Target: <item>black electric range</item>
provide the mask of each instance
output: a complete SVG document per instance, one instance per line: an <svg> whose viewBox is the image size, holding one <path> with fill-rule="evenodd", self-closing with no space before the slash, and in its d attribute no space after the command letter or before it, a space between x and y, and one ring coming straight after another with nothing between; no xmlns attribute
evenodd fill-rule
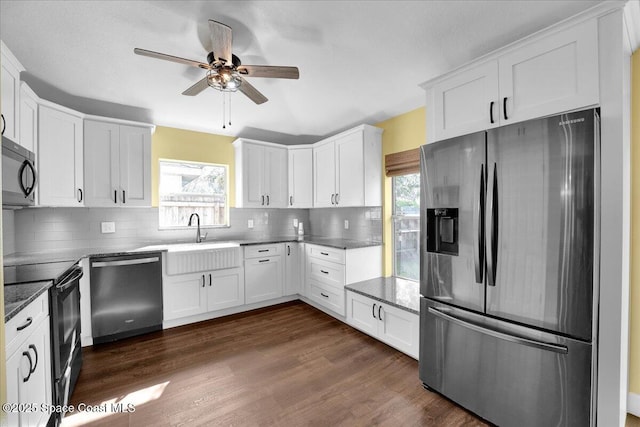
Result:
<svg viewBox="0 0 640 427"><path fill-rule="evenodd" d="M57 262L17 265L15 266L7 266L3 268L4 276L4 281L5 285L12 285L24 283L53 280L54 285L63 279L73 268L77 262L75 261L63 261Z"/></svg>

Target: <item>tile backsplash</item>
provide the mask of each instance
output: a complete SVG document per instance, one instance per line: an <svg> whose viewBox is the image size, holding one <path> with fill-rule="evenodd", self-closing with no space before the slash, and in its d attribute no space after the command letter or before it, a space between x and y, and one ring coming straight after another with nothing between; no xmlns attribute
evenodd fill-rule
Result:
<svg viewBox="0 0 640 427"><path fill-rule="evenodd" d="M5 254L50 251L57 249L96 248L114 248L143 243L191 241L195 238L195 227L180 229L158 230L158 208L29 208L13 211L3 211L3 242ZM298 232L293 226L294 218L304 223L305 234L352 239L382 241L382 231L381 208L279 209L230 208L230 226L223 228L203 228L203 233L208 232L208 239L241 239L264 238L272 236L294 236ZM115 222L115 233L101 234L101 222ZM344 220L349 220L349 229L344 229ZM247 222L253 220L253 228L249 230Z"/></svg>

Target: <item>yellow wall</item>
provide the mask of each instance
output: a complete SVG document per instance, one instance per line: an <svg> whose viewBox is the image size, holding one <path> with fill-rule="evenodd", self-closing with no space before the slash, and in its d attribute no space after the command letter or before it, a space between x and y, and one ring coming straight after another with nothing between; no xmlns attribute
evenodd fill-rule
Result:
<svg viewBox="0 0 640 427"><path fill-rule="evenodd" d="M377 124L376 126L384 129L382 137L382 162L384 171L384 156L392 153L399 152L419 147L426 143L426 109L422 107ZM383 175L383 210L382 208L383 222L384 260L384 276L390 276L393 274L392 233L392 189L391 185L392 179Z"/></svg>
<svg viewBox="0 0 640 427"><path fill-rule="evenodd" d="M631 393L640 394L640 49L632 55L632 65L631 130L631 175L631 257L630 264L631 268L630 277L630 322L629 389Z"/></svg>
<svg viewBox="0 0 640 427"><path fill-rule="evenodd" d="M158 206L159 166L158 159L169 159L204 162L229 165L229 207L235 207L235 181L234 150L232 142L237 138L166 127L157 127L152 138L152 206Z"/></svg>

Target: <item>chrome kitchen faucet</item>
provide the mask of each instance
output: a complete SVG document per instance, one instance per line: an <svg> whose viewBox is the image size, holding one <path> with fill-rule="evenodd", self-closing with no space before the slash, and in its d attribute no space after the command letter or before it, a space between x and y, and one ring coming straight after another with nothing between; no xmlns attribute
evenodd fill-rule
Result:
<svg viewBox="0 0 640 427"><path fill-rule="evenodd" d="M197 221L197 228L196 243L200 243L204 240L205 240L208 234L208 233L203 234L205 235L201 235L200 226L200 219L198 214L196 213L192 213L190 217L188 222L188 226L191 226L193 217L195 216Z"/></svg>

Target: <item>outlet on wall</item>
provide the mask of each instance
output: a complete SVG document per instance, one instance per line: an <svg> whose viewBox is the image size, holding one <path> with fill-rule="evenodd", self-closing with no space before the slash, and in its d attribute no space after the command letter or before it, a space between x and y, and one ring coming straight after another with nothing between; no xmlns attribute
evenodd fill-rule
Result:
<svg viewBox="0 0 640 427"><path fill-rule="evenodd" d="M344 229L347 230L349 229L349 220L346 220L345 218L344 223Z"/></svg>
<svg viewBox="0 0 640 427"><path fill-rule="evenodd" d="M115 222L101 222L101 232L102 234L115 233Z"/></svg>
<svg viewBox="0 0 640 427"><path fill-rule="evenodd" d="M253 219L249 219L247 225L247 226L249 229L253 229L254 227L254 223Z"/></svg>
<svg viewBox="0 0 640 427"><path fill-rule="evenodd" d="M297 219L293 219L293 227L296 228L298 227L298 219L296 218Z"/></svg>

